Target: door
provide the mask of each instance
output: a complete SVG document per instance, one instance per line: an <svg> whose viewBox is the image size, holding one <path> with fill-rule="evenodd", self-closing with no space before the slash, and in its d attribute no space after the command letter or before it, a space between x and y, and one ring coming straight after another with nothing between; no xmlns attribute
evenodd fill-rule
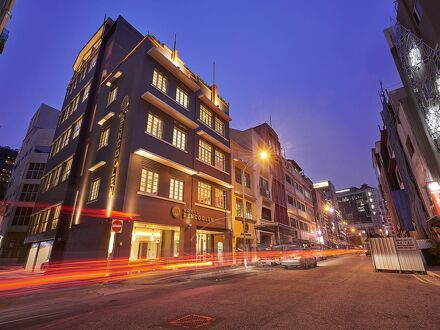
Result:
<svg viewBox="0 0 440 330"><path fill-rule="evenodd" d="M148 246L148 242L140 242L139 244L138 255L138 259L146 259L147 257Z"/></svg>

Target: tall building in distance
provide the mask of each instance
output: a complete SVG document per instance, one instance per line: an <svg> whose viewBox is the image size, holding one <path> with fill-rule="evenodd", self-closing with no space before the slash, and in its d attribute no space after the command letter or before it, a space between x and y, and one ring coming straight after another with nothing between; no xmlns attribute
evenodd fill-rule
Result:
<svg viewBox="0 0 440 330"><path fill-rule="evenodd" d="M7 146L0 146L0 200L3 200L5 197L5 193L8 185L11 178L12 172L14 165L18 152L18 150L13 149Z"/></svg>
<svg viewBox="0 0 440 330"><path fill-rule="evenodd" d="M5 198L8 208L7 213L0 225L0 263L22 263L25 258L27 250L24 241L28 228L32 211L34 207L41 179L49 153L58 120L59 111L49 106L42 104L33 116L30 122L14 165Z"/></svg>
<svg viewBox="0 0 440 330"><path fill-rule="evenodd" d="M11 13L15 0L5 0L0 3L0 54L3 52L4 48L9 36L9 32L6 28L7 23L11 19L12 15Z"/></svg>
<svg viewBox="0 0 440 330"><path fill-rule="evenodd" d="M371 187L364 183L360 188L354 187L338 190L336 192L339 208L345 221L346 221L348 226L362 232L369 233L375 233L379 234L383 231L384 221L384 206L378 189Z"/></svg>
<svg viewBox="0 0 440 330"><path fill-rule="evenodd" d="M231 152L229 138L229 104L219 96L217 85L210 86L187 68L175 49L171 50L151 35L144 36L119 16L116 20L108 19L104 23L80 51L73 65L73 77L69 85L37 202L47 207L33 210L32 224L25 242L32 244L26 265L27 269L38 269L49 260L120 257L132 260L174 256L195 255L201 258L230 251L231 243Z"/></svg>
<svg viewBox="0 0 440 330"><path fill-rule="evenodd" d="M418 197L423 203L423 212L419 206L412 205L410 209L418 208L417 215L413 220L414 231L419 238L432 237L440 238L440 207L437 201L440 193L440 92L439 66L440 22L439 16L440 10L440 2L436 1L412 0L397 0L396 5L396 20L394 25L385 30L385 36L398 71L403 85L404 93L397 106L397 130L404 149L408 165L411 170L414 181L414 189L409 186L404 188L418 192ZM392 208L393 199L385 193L387 200L387 205ZM421 213L425 213L425 219L420 219ZM394 204L395 209L400 207Z"/></svg>

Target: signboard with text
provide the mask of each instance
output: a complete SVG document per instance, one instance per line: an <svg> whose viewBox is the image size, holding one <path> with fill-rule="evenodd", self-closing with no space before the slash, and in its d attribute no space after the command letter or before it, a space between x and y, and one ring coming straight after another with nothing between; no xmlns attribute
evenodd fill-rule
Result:
<svg viewBox="0 0 440 330"><path fill-rule="evenodd" d="M112 221L111 230L112 232L117 233L121 233L123 228L123 221L118 219L113 219Z"/></svg>
<svg viewBox="0 0 440 330"><path fill-rule="evenodd" d="M396 249L399 250L417 250L417 245L416 247L415 239L410 237L405 237L407 238L395 238L396 245Z"/></svg>

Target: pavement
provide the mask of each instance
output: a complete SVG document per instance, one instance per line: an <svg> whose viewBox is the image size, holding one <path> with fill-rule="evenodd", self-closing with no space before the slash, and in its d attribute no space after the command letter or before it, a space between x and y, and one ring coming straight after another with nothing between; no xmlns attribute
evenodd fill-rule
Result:
<svg viewBox="0 0 440 330"><path fill-rule="evenodd" d="M85 286L37 292L22 296L0 298L0 329L186 329L190 328L207 329L374 329L440 329L440 279L424 275L418 275L374 272L370 257L351 255L321 262L317 268L306 270L284 270L280 268L258 268L220 270L204 274L191 274L166 280L111 283L104 285Z"/></svg>

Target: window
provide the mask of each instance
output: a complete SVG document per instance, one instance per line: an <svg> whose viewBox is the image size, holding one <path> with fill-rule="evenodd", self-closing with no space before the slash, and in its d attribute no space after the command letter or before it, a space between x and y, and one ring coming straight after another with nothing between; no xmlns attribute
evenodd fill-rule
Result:
<svg viewBox="0 0 440 330"><path fill-rule="evenodd" d="M142 169L140 187L140 191L153 194L157 194L158 190L158 184L159 174L155 172L146 169Z"/></svg>
<svg viewBox="0 0 440 330"><path fill-rule="evenodd" d="M239 217L243 217L243 204L241 199L236 199L236 216Z"/></svg>
<svg viewBox="0 0 440 330"><path fill-rule="evenodd" d="M86 68L84 65L80 72L80 78L81 80L84 79L84 78L86 74Z"/></svg>
<svg viewBox="0 0 440 330"><path fill-rule="evenodd" d="M55 230L57 227L58 222L59 220L61 209L61 205L55 206L52 219L51 230Z"/></svg>
<svg viewBox="0 0 440 330"><path fill-rule="evenodd" d="M30 163L26 175L26 179L41 179L42 176L44 172L45 164L43 163Z"/></svg>
<svg viewBox="0 0 440 330"><path fill-rule="evenodd" d="M65 131L62 135L60 139L60 149L64 148L68 143L69 142L72 129L71 127Z"/></svg>
<svg viewBox="0 0 440 330"><path fill-rule="evenodd" d="M198 202L209 205L211 205L211 185L207 183L198 181Z"/></svg>
<svg viewBox="0 0 440 330"><path fill-rule="evenodd" d="M215 188L214 193L215 202L215 206L219 208L226 209L226 199L227 195L226 191L223 190L218 188Z"/></svg>
<svg viewBox="0 0 440 330"><path fill-rule="evenodd" d="M39 228L39 232L45 232L47 228L48 220L49 222L50 213L51 209L46 209L46 210L42 212L42 215L40 224Z"/></svg>
<svg viewBox="0 0 440 330"><path fill-rule="evenodd" d="M83 103L88 97L90 92L90 82L84 89L82 100Z"/></svg>
<svg viewBox="0 0 440 330"><path fill-rule="evenodd" d="M114 80L111 84L108 97L108 101L107 105L109 105L114 101L116 100L117 93L118 87L117 79L115 82Z"/></svg>
<svg viewBox="0 0 440 330"><path fill-rule="evenodd" d="M32 216L32 226L30 232L32 234L34 234L38 232L40 222L41 214L42 213L37 213Z"/></svg>
<svg viewBox="0 0 440 330"><path fill-rule="evenodd" d="M79 135L82 122L82 116L80 119L76 121L73 125L73 130L72 139L74 139Z"/></svg>
<svg viewBox="0 0 440 330"><path fill-rule="evenodd" d="M77 109L79 101L79 95L77 95L74 99L71 104L71 108L70 113L74 112Z"/></svg>
<svg viewBox="0 0 440 330"><path fill-rule="evenodd" d="M62 177L62 182L63 182L69 178L70 173L72 165L73 158L70 158L70 159L66 161L63 172Z"/></svg>
<svg viewBox="0 0 440 330"><path fill-rule="evenodd" d="M252 203L247 201L246 202L246 218L251 219L253 218L252 211Z"/></svg>
<svg viewBox="0 0 440 330"><path fill-rule="evenodd" d="M188 94L182 89L178 87L177 86L176 93L176 101L185 108L187 109L188 107Z"/></svg>
<svg viewBox="0 0 440 330"><path fill-rule="evenodd" d="M271 210L267 208L263 207L262 208L262 219L269 220L271 220Z"/></svg>
<svg viewBox="0 0 440 330"><path fill-rule="evenodd" d="M214 127L216 132L220 134L221 136L225 136L225 123L217 117L215 117L214 123L215 123Z"/></svg>
<svg viewBox="0 0 440 330"><path fill-rule="evenodd" d="M212 146L204 140L200 139L199 142L199 159L204 162L210 164L212 164Z"/></svg>
<svg viewBox="0 0 440 330"><path fill-rule="evenodd" d="M240 168L236 167L235 168L235 181L240 184L242 184L242 170Z"/></svg>
<svg viewBox="0 0 440 330"><path fill-rule="evenodd" d="M18 226L29 225L30 218L32 210L32 207L17 207L15 210L14 219L13 217L12 224L14 226Z"/></svg>
<svg viewBox="0 0 440 330"><path fill-rule="evenodd" d="M420 24L421 18L422 20L423 12L423 8L421 7L420 0L416 0L415 2L413 16L417 24Z"/></svg>
<svg viewBox="0 0 440 330"><path fill-rule="evenodd" d="M22 189L19 201L35 201L36 199L37 194L39 186L38 184L24 184L22 188Z"/></svg>
<svg viewBox="0 0 440 330"><path fill-rule="evenodd" d="M186 132L176 127L174 127L173 134L173 140L172 144L179 149L186 151Z"/></svg>
<svg viewBox="0 0 440 330"><path fill-rule="evenodd" d="M99 191L100 182L100 178L95 178L97 179L93 179L91 182L90 188L88 201L93 201L97 200Z"/></svg>
<svg viewBox="0 0 440 330"><path fill-rule="evenodd" d="M215 152L215 167L223 171L225 171L225 154L220 151L216 149Z"/></svg>
<svg viewBox="0 0 440 330"><path fill-rule="evenodd" d="M183 201L183 193L184 181L172 178L170 180L170 187L169 194L169 198L181 201Z"/></svg>
<svg viewBox="0 0 440 330"><path fill-rule="evenodd" d="M409 137L407 137L406 142L406 147L410 158L412 158L413 154L414 154L415 150Z"/></svg>
<svg viewBox="0 0 440 330"><path fill-rule="evenodd" d="M200 120L205 124L210 127L212 127L212 115L210 110L203 105L200 105Z"/></svg>
<svg viewBox="0 0 440 330"><path fill-rule="evenodd" d="M292 180L290 176L286 174L286 181L290 184L292 184Z"/></svg>
<svg viewBox="0 0 440 330"><path fill-rule="evenodd" d="M156 69L154 69L153 76L152 84L164 93L168 92L167 91L167 78L161 73Z"/></svg>
<svg viewBox="0 0 440 330"><path fill-rule="evenodd" d="M96 65L97 59L97 55L95 55L90 62L89 68L88 71L92 70Z"/></svg>
<svg viewBox="0 0 440 330"><path fill-rule="evenodd" d="M102 148L108 145L108 141L109 133L110 128L108 127L104 129L103 130L100 135L99 146L98 144L98 149Z"/></svg>
<svg viewBox="0 0 440 330"><path fill-rule="evenodd" d="M264 197L270 198L269 182L265 179L261 177L260 178L260 191L261 195L266 196Z"/></svg>
<svg viewBox="0 0 440 330"><path fill-rule="evenodd" d="M251 181L250 174L246 172L245 173L244 177L245 181L245 187L247 188L251 188Z"/></svg>
<svg viewBox="0 0 440 330"><path fill-rule="evenodd" d="M292 196L288 195L288 199L287 197L288 201L288 203L292 205L294 205L294 200Z"/></svg>
<svg viewBox="0 0 440 330"><path fill-rule="evenodd" d="M146 132L160 139L162 138L162 127L163 123L161 119L155 115L151 113L148 114L147 127Z"/></svg>
<svg viewBox="0 0 440 330"><path fill-rule="evenodd" d="M60 178L62 167L62 165L58 166L57 166L53 172L52 179L52 186L56 186L58 183Z"/></svg>

